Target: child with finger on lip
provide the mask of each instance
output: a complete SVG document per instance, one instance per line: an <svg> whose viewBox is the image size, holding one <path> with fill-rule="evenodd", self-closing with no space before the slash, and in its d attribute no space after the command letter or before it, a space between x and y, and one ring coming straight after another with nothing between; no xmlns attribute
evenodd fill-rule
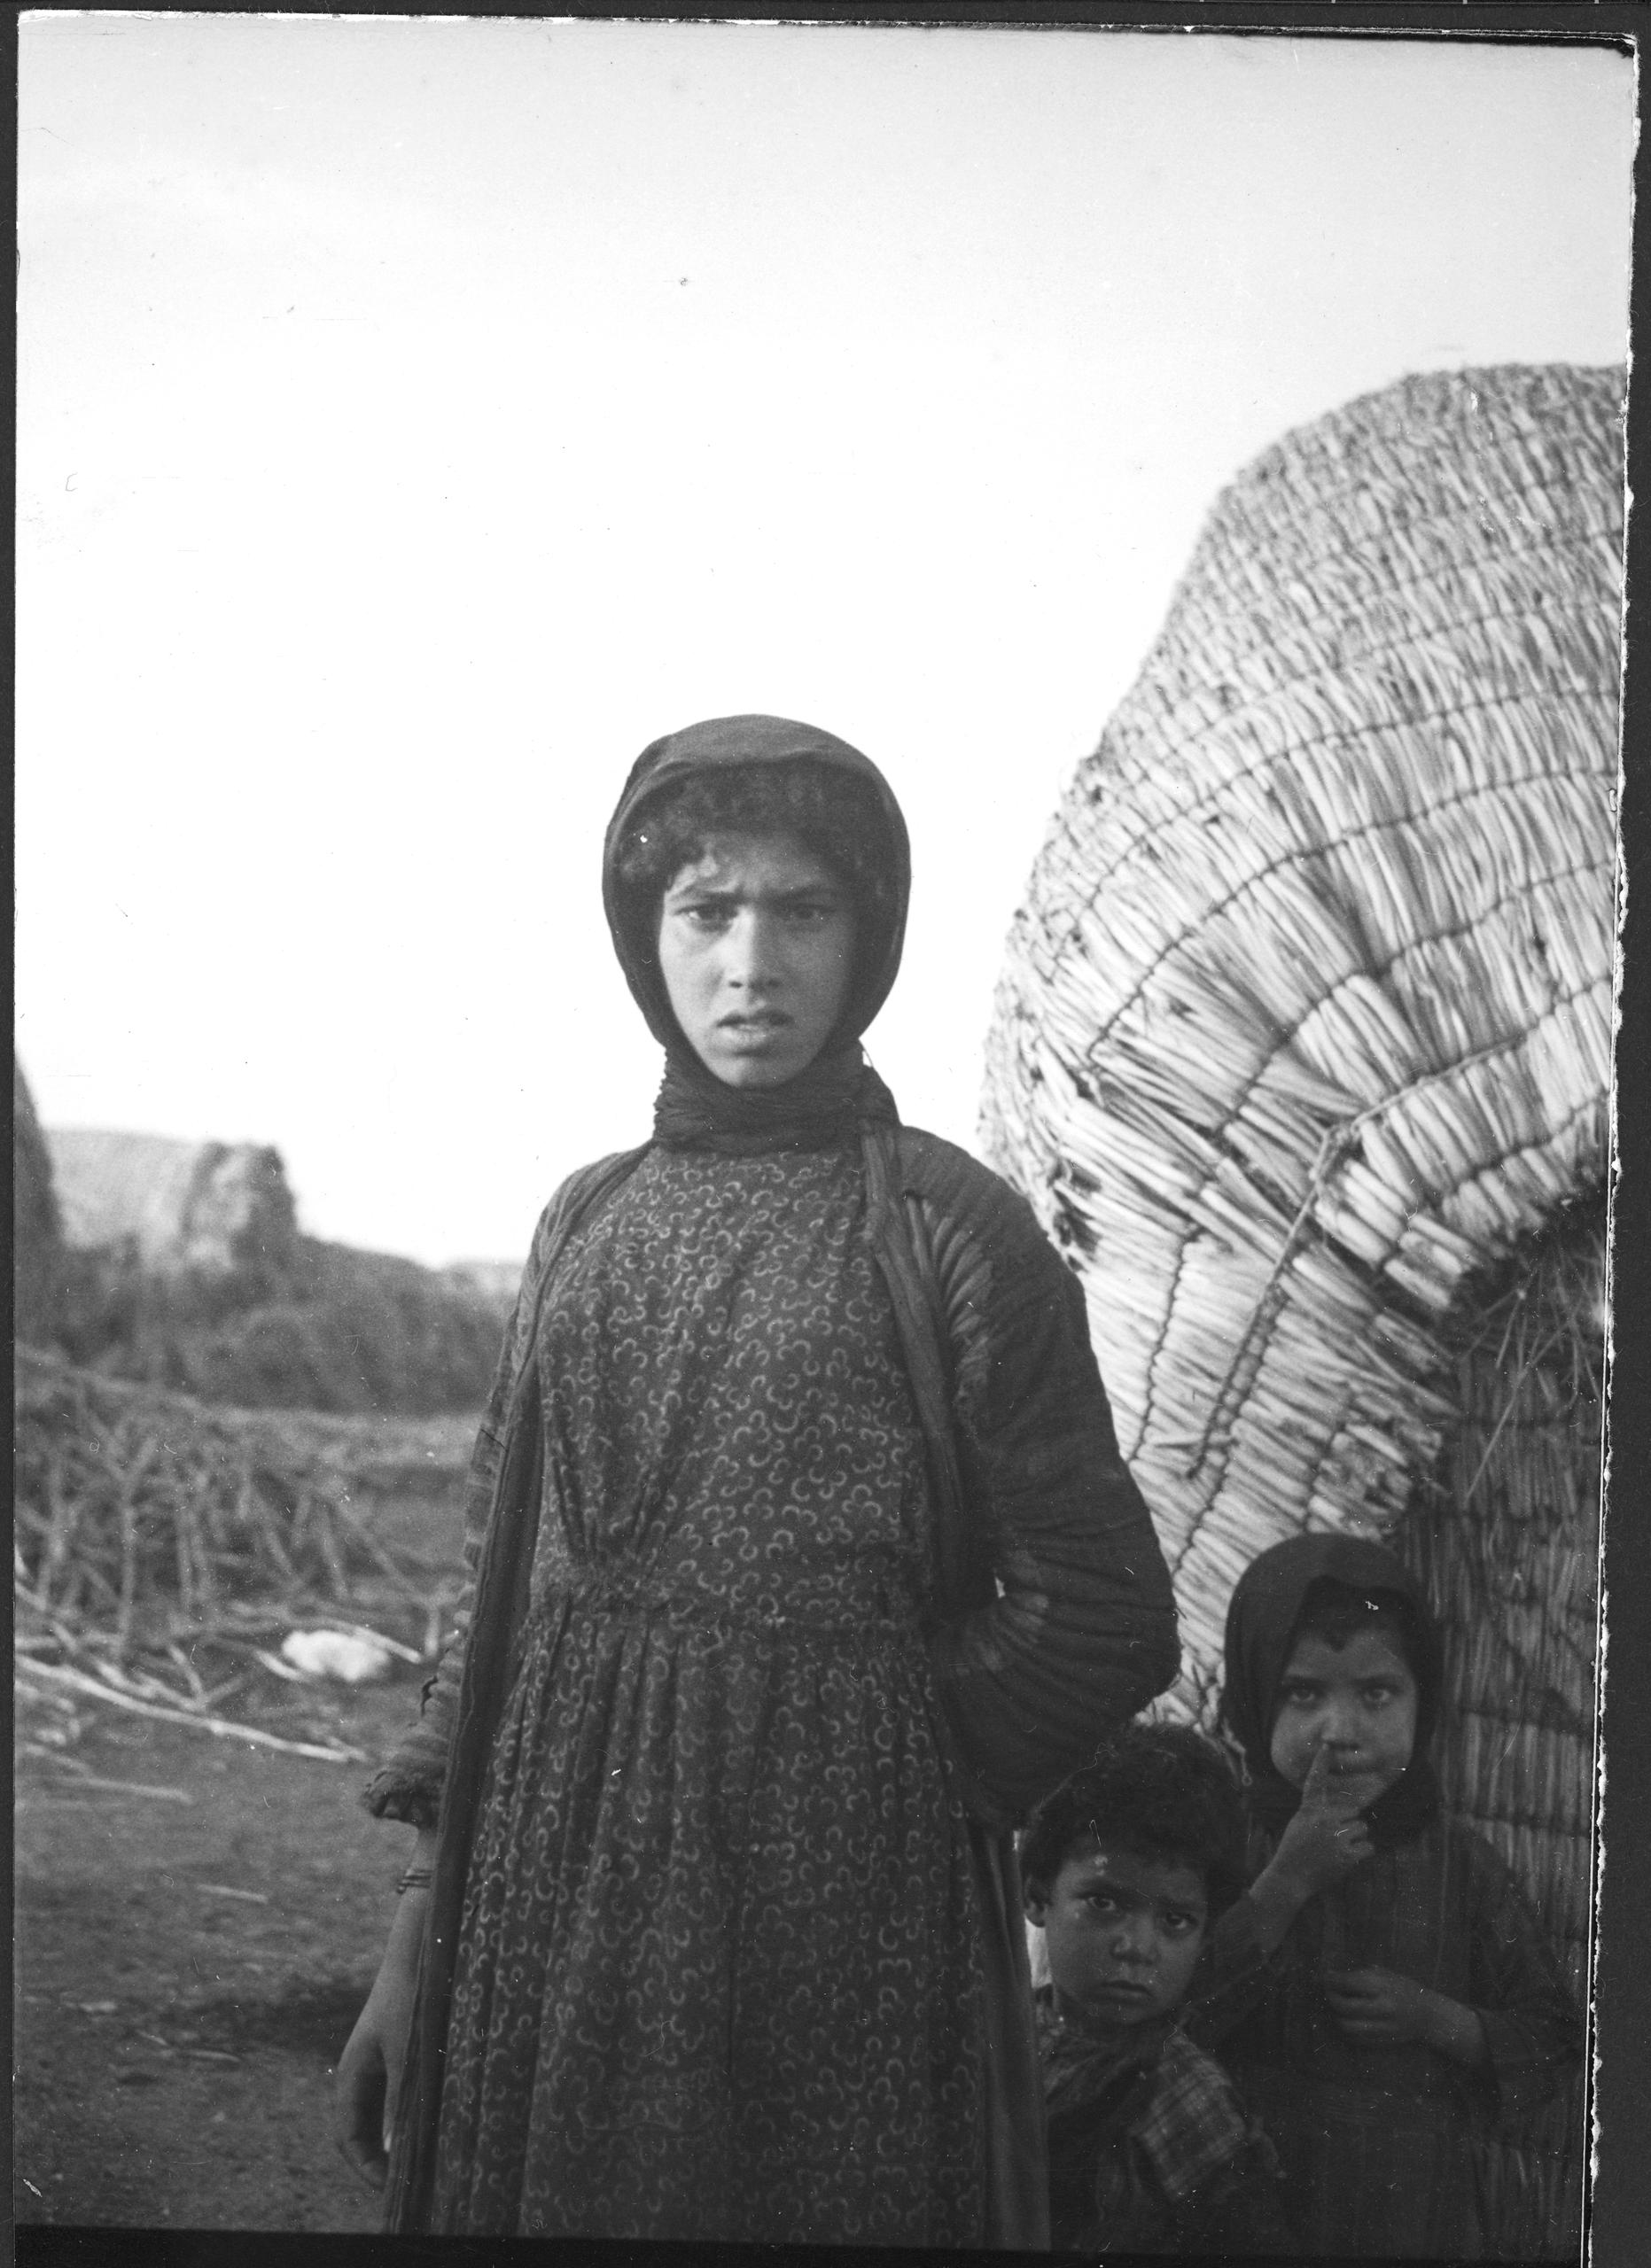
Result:
<svg viewBox="0 0 1651 2268"><path fill-rule="evenodd" d="M1183 1727L1128 1725L1042 1804L1026 1831L1020 1852L1028 1917L1045 1932L1050 1981L1035 1994L1048 2137L1052 2249L1271 2257L1295 2249L1274 2154L1219 2064L1181 2031L1181 2008L1211 1921L1242 1889L1245 1828L1238 1787L1226 1759L1210 1741Z"/></svg>
<svg viewBox="0 0 1651 2268"><path fill-rule="evenodd" d="M1581 2021L1540 1925L1502 1860L1479 1836L1443 1818L1429 1754L1445 1684L1442 1639L1419 1587L1391 1553L1358 1538L1318 1534L1295 1537L1258 1556L1236 1585L1227 1620L1224 1720L1245 1754L1253 1881L1216 1926L1195 1984L1190 2031L1221 2055L1277 2146L1306 2252L1315 2256L1476 2259L1496 2249L1475 2163L1478 2140L1517 2130L1581 2052Z"/></svg>

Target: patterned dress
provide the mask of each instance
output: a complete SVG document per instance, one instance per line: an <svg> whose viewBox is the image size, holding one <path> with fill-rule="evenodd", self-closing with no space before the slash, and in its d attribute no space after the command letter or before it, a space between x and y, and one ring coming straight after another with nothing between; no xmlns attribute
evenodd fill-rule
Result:
<svg viewBox="0 0 1651 2268"><path fill-rule="evenodd" d="M1022 1925L984 1851L1174 1673L1173 1601L1146 1510L1122 1462L1089 1344L1082 1292L1014 1192L952 1145L900 1128L893 1173L931 1257L952 1441L962 1472L967 1547L985 1573L978 1606L938 1613L930 1469L934 1381L915 1389L881 1262L861 1144L733 1157L658 1145L574 1179L625 1169L570 1234L560 1193L542 1220L472 1467L464 1548L473 1576L482 1560L517 1377L531 1345L539 1366L545 1469L526 1617L481 1779L432 2120L434 2184L416 2226L457 2233L970 2246L1017 2220L1037 2083L1019 2057L1011 1958ZM432 1826L460 1727L468 1616L367 1801L378 1814Z"/></svg>
<svg viewBox="0 0 1651 2268"><path fill-rule="evenodd" d="M923 1449L880 1282L861 1240L858 1154L838 1150L738 1161L657 1150L563 1258L540 1327L550 1437L527 1648L495 1751L471 1873L439 2140L438 2228L922 2244L968 2240L980 2223L977 1984L962 1815L943 1775L922 1617L930 1552Z"/></svg>

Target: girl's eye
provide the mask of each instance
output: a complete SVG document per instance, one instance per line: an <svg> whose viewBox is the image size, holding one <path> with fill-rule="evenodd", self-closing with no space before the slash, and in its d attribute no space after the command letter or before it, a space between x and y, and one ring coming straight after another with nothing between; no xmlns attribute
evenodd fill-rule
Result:
<svg viewBox="0 0 1651 2268"><path fill-rule="evenodd" d="M1095 1891L1088 1894L1086 1902L1099 1914L1110 1915L1118 1910L1118 1900L1112 1894L1103 1891Z"/></svg>
<svg viewBox="0 0 1651 2268"><path fill-rule="evenodd" d="M1281 1688L1281 1701L1283 1705L1299 1708L1312 1705L1318 1697L1316 1688L1303 1684L1290 1684Z"/></svg>
<svg viewBox="0 0 1651 2268"><path fill-rule="evenodd" d="M1184 1935L1198 1927L1199 1917L1190 1913L1181 1912L1172 1912L1164 1915L1163 1925L1167 1934L1178 1936Z"/></svg>

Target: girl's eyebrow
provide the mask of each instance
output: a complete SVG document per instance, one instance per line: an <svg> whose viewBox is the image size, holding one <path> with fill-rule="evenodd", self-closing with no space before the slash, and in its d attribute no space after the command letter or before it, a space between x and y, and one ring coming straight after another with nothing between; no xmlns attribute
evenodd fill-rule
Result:
<svg viewBox="0 0 1651 2268"><path fill-rule="evenodd" d="M667 889L666 898L681 902L734 905L750 903L777 906L840 900L844 894L841 887L828 879L816 882L780 889L744 889L740 887L689 882Z"/></svg>

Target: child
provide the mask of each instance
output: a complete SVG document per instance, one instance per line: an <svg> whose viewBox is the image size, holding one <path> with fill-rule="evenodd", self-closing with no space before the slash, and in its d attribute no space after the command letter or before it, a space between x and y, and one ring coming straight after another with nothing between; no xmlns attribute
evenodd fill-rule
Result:
<svg viewBox="0 0 1651 2268"><path fill-rule="evenodd" d="M1419 1588L1392 1555L1362 1540L1323 1534L1294 1538L1260 1555L1238 1581L1227 1619L1225 1715L1247 1759L1256 1881L1219 1924L1196 1989L1195 2036L1218 2047L1279 2149L1307 2250L1317 2255L1483 2257L1489 2234L1476 2191L1475 2140L1542 2101L1580 2048L1580 2021L1538 1922L1503 1863L1479 1837L1443 1821L1429 1751L1443 1695L1442 1643Z"/></svg>
<svg viewBox="0 0 1651 2268"><path fill-rule="evenodd" d="M1032 1821L1021 1852L1029 1917L1045 1930L1051 1982L1036 1994L1049 2132L1051 2241L1055 2249L1105 2246L1134 2252L1275 2253L1293 2247L1276 2200L1281 2186L1273 2156L1219 2067L1180 2031L1178 2008L1195 1969L1210 1918L1242 1891L1244 1829L1239 1791L1226 1761L1209 1742L1188 1729L1130 1726L1044 1802Z"/></svg>

